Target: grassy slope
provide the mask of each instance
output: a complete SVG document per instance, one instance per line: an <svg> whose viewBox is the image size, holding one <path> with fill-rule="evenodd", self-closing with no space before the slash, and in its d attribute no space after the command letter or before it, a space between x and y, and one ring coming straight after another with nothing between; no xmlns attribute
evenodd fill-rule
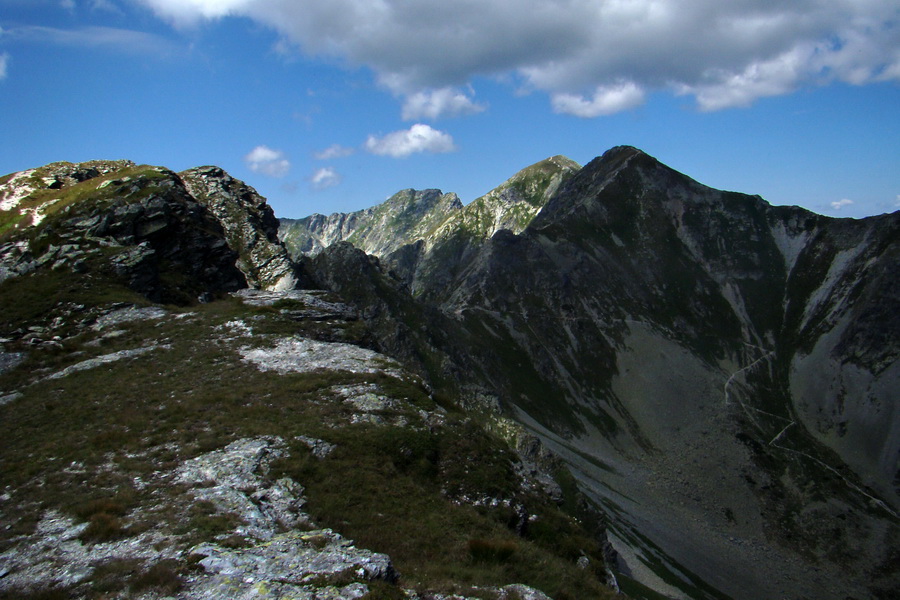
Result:
<svg viewBox="0 0 900 600"><path fill-rule="evenodd" d="M7 529L0 532L0 551L14 546L17 536L30 533L43 513L52 508L90 523L84 543L127 537L151 529L164 533L171 547L185 554L191 545L230 530L234 520L191 498L183 487L160 484L159 473L169 472L183 461L246 436L277 435L287 440L301 434L336 443L338 449L325 460L313 459L304 445L297 443L271 476L288 473L305 486L309 511L318 524L335 528L364 546L391 555L407 586L446 590L518 582L534 585L560 598L601 597L606 593L594 572L575 569L574 562L583 550L599 560L599 550L574 521L545 499L520 497L505 446L459 414L448 414L446 425L435 430L347 424L348 408L336 399L332 386L366 382L377 383L390 397L405 399L397 413L415 421L419 408L434 409L433 402L416 381L341 372L278 375L263 373L240 361L235 341L222 341L218 325L239 318L251 325L257 337L239 343L266 344L264 336L300 333L318 338L356 340L364 336L360 323L294 322L275 309L252 309L228 299L156 320L122 324L114 337L70 324L60 326L61 347L32 349L25 364L0 377L0 394L18 390L23 396L0 408L0 435L5 439L0 459L0 488L12 498L0 506ZM89 303L89 296L104 300L133 300L131 293L112 285L85 288L67 283L60 273L5 282L0 290L0 314L9 315L4 327L48 324L47 311L65 314L64 306ZM57 592L98 599L111 590L138 590L152 567L111 562L98 567L88 584ZM509 495L529 504L529 511L540 518L523 538L510 529L510 510L482 508L452 502L449 498L463 493ZM166 345L141 356L49 381L42 377L90 357L152 343ZM26 311L19 303L53 287L55 293ZM176 576L189 572L186 559L168 566ZM486 540L488 551L481 554L470 546L473 540ZM90 305L67 320L91 319ZM110 577L115 569L126 569L128 576ZM24 345L8 344L6 350L25 350ZM150 485L139 490L135 477Z"/></svg>

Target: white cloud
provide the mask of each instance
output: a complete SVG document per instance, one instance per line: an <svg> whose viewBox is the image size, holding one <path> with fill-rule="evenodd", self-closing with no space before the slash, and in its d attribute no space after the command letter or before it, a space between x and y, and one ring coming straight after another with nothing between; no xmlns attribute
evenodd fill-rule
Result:
<svg viewBox="0 0 900 600"><path fill-rule="evenodd" d="M281 151L272 149L264 145L261 145L256 147L243 158L249 168L254 172L274 177L283 177L290 169L291 165L285 154Z"/></svg>
<svg viewBox="0 0 900 600"><path fill-rule="evenodd" d="M455 151L456 147L452 138L448 133L434 129L425 124L414 124L410 129L393 132L381 137L369 136L364 146L367 151L373 154L399 158L406 157L414 153L445 153Z"/></svg>
<svg viewBox="0 0 900 600"><path fill-rule="evenodd" d="M278 0L274 2L266 1L260 2L256 0L138 0L152 8L161 16L172 21L179 26L191 26L203 19L213 19L231 15L244 15L256 18L255 13L266 5L278 4Z"/></svg>
<svg viewBox="0 0 900 600"><path fill-rule="evenodd" d="M9 53L4 53L0 55L0 81L6 79L8 72L8 66L10 59Z"/></svg>
<svg viewBox="0 0 900 600"><path fill-rule="evenodd" d="M464 93L451 87L419 91L407 96L404 101L402 112L402 119L409 120L429 119L434 120L443 117L453 117L477 113L486 110L485 106L477 103Z"/></svg>
<svg viewBox="0 0 900 600"><path fill-rule="evenodd" d="M314 158L321 160L333 160L331 159L346 157L354 154L355 150L352 148L343 146L339 144L334 144L319 152L314 153Z"/></svg>
<svg viewBox="0 0 900 600"><path fill-rule="evenodd" d="M895 207L900 207L900 195L899 193L896 197Z"/></svg>
<svg viewBox="0 0 900 600"><path fill-rule="evenodd" d="M555 112L572 115L584 118L591 118L599 116L612 114L638 106L644 102L644 91L631 81L607 86L598 86L589 100L580 95L560 93L552 95L552 104Z"/></svg>
<svg viewBox="0 0 900 600"><path fill-rule="evenodd" d="M314 189L321 190L338 185L342 179L340 175L331 167L325 167L316 170L310 177L310 181Z"/></svg>
<svg viewBox="0 0 900 600"><path fill-rule="evenodd" d="M837 211L854 204L854 201L849 199L843 199L831 202L830 205L832 209Z"/></svg>
<svg viewBox="0 0 900 600"><path fill-rule="evenodd" d="M600 115L634 106L638 91L670 90L693 96L703 111L750 105L757 99L838 81L860 85L876 81L900 81L900 32L896 0L796 0L790 3L767 0L547 0L537 3L527 0L303 0L139 0L178 26L229 16L247 17L278 32L284 40L310 55L335 57L349 65L365 65L374 70L380 82L405 100L404 113L410 119L467 113L477 106L469 95L455 92L478 76L513 76L525 89L549 92L556 107L568 112ZM608 95L624 81L635 86L618 103Z"/></svg>
<svg viewBox="0 0 900 600"><path fill-rule="evenodd" d="M73 29L63 29L40 26L24 26L8 30L4 30L3 34L15 40L35 43L86 48L108 49L123 52L158 55L167 55L176 52L176 46L169 40L157 35L126 29L95 26Z"/></svg>
<svg viewBox="0 0 900 600"><path fill-rule="evenodd" d="M73 11L76 9L76 5L74 1L75 0L61 0L60 5L63 9L71 11Z"/></svg>

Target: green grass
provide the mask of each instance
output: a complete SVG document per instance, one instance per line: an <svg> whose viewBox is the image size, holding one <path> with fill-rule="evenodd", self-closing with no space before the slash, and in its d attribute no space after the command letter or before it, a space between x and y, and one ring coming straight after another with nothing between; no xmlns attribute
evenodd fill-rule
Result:
<svg viewBox="0 0 900 600"><path fill-rule="evenodd" d="M576 570L573 558L556 556L551 549L561 531L559 522L566 520L555 507L537 500L519 497L510 464L511 456L499 443L470 422L453 420L438 433L400 428L348 427L333 432L328 439L338 448L324 460L315 459L302 447L293 448L290 457L278 462L277 470L307 485L308 507L315 521L331 526L368 548L390 554L402 577L402 584L420 588L452 590L454 585L481 586L520 582L542 588L559 597L602 597L605 592L596 574ZM527 502L539 516L534 533L521 538L514 533L515 517L510 507L478 507L453 500L462 497L478 498L492 495ZM568 529L578 528L574 521L567 521ZM546 533L539 528L547 521Z"/></svg>
<svg viewBox="0 0 900 600"><path fill-rule="evenodd" d="M124 333L94 346L85 346L104 332L86 332L67 341L62 351L34 350L27 364L0 377L0 389L20 389L24 397L0 408L0 434L5 442L0 457L0 489L11 490L16 517L12 529L0 531L0 549L9 549L18 535L29 534L47 509L56 509L88 525L81 538L87 544L126 538L152 528L169 536L168 544L183 548L215 538L235 547L248 542L228 535L238 523L233 515L218 513L213 505L191 499L186 486L159 485L155 473L172 471L185 460L221 447L238 438L275 434L290 442L290 456L273 464L272 479L287 473L305 487L310 515L320 527L331 527L369 549L389 553L403 578L401 583L425 589L466 589L476 586L524 583L544 589L557 598L605 597L598 573L577 570L573 562L582 551L600 555L578 523L547 500L521 494L511 464L513 456L504 443L457 413L446 413L444 426L424 427L417 412L437 408L420 379L333 372L275 375L242 362L234 347L250 343L268 343L262 338L214 341L230 334L216 327L239 318L259 335L287 335L304 326L273 309L253 309L229 299L191 308L192 314L176 320L177 308L165 319L125 323L117 327ZM385 396L404 401L389 416L406 416L408 427L348 425L353 410L334 395L334 385L375 384ZM96 575L93 590L173 590L180 583L185 565L161 566L110 564L107 570L127 570L123 585L115 589L109 571ZM142 346L152 341L168 345L138 357L28 385L39 376L96 355ZM472 506L468 500L490 497L525 503L537 519L522 536L516 535L517 515L509 506ZM470 543L481 538L501 548L516 548L509 557L489 561L472 554ZM316 459L302 443L289 441L298 435L316 437L338 446L326 459ZM392 598L394 588L374 585L370 598ZM321 336L342 334L340 325L319 323ZM23 289L51 283L25 279L16 285ZM559 531L572 538L572 547L560 547ZM70 299L83 291L63 288L63 296ZM146 487L135 487L136 476Z"/></svg>

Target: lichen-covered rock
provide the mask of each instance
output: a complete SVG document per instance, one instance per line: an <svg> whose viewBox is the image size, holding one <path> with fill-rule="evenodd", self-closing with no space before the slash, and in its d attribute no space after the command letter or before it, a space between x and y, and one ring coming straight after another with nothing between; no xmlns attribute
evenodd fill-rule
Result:
<svg viewBox="0 0 900 600"><path fill-rule="evenodd" d="M248 547L235 549L225 547L213 541L200 544L190 550L205 572L189 581L184 598L194 600L219 598L262 599L305 598L311 600L351 600L363 596L368 590L364 582L375 580L395 582L397 574L388 556L360 548L330 529L317 530L302 509L304 502L302 486L288 477L271 482L267 476L270 462L287 454L285 442L276 436L236 440L222 449L210 452L185 462L176 470L176 481L192 486L194 498L211 502L222 512L236 515L242 521L234 533L256 541ZM333 446L312 438L305 438L325 457ZM356 580L347 585L346 579Z"/></svg>
<svg viewBox="0 0 900 600"><path fill-rule="evenodd" d="M296 320L326 320L330 319L355 320L358 316L356 310L344 303L331 301L322 298L330 293L319 290L291 290L275 291L251 289L243 289L233 294L238 297L247 305L260 307L281 304L281 310Z"/></svg>
<svg viewBox="0 0 900 600"><path fill-rule="evenodd" d="M19 591L33 587L44 588L54 586L65 587L75 585L89 578L98 566L110 560L132 560L140 562L156 562L177 556L164 542L164 537L157 532L152 531L124 539L91 544L83 542L80 537L87 527L88 523L78 523L68 516L52 510L46 512L38 523L33 533L19 539L16 545L0 554L0 573L5 573L0 579L0 594Z"/></svg>
<svg viewBox="0 0 900 600"><path fill-rule="evenodd" d="M121 360L140 356L166 346L151 345L138 348L118 351L82 361L63 369L48 376L47 379L57 379L68 376L73 373L90 369Z"/></svg>
<svg viewBox="0 0 900 600"><path fill-rule="evenodd" d="M321 584L331 578L337 581L339 577L356 579L361 582L376 580L391 582L396 581L397 575L388 556L355 547L351 542L329 529L306 532L294 531L279 534L265 542L248 548L230 549L213 544L203 544L192 549L193 554L206 557L198 562L209 575L194 587L193 597L211 591L229 590L230 597L244 598L259 597L252 594L278 591L281 595L265 596L279 599L288 593L315 598L325 597L316 587L334 587ZM350 590L362 590L358 585Z"/></svg>
<svg viewBox="0 0 900 600"><path fill-rule="evenodd" d="M272 482L266 477L272 460L286 455L285 442L276 436L238 440L219 450L211 452L185 462L176 470L176 480L195 486L191 492L198 499L212 502L220 511L238 516L242 523L235 533L257 539L271 539L277 531L309 525L309 517L301 510L305 502L302 486L287 477Z"/></svg>
<svg viewBox="0 0 900 600"><path fill-rule="evenodd" d="M278 222L266 201L253 188L229 175L219 167L199 167L180 173L181 178L195 199L206 206L222 225L230 246L239 252L238 265L252 287L278 291L293 289L298 285L298 276L294 265L278 238Z"/></svg>
<svg viewBox="0 0 900 600"><path fill-rule="evenodd" d="M239 349L243 360L255 364L260 370L267 371L273 370L281 373L302 372L312 372L320 369L358 373L385 373L397 377L401 377L400 365L393 360L379 353L350 344L335 342L322 342L302 337L278 338L272 346L256 348L246 346Z"/></svg>

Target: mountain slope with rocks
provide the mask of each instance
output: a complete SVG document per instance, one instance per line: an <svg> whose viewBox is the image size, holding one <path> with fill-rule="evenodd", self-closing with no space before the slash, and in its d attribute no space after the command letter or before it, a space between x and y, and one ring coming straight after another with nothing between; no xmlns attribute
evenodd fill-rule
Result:
<svg viewBox="0 0 900 600"><path fill-rule="evenodd" d="M551 192L539 212L518 232L501 229L462 252L441 255L431 270L442 278L416 277L416 261L401 262L397 257L422 256L422 240L381 258L381 276L339 246L309 261L333 288L365 305L378 304L382 332L414 318L414 332L393 338L404 353L430 364L433 379L453 382L470 404L499 406L564 459L586 491L607 511L613 544L619 554L620 580L637 596L651 589L675 598L889 598L898 587L898 441L900 294L897 290L900 213L858 220L827 218L796 207L772 207L758 197L710 189L671 169L635 148L618 146L579 170ZM403 301L402 283L413 285Z"/></svg>
<svg viewBox="0 0 900 600"><path fill-rule="evenodd" d="M328 216L317 214L299 220L281 219L279 226L279 236L294 257L316 254L326 247L342 241L348 241L373 255L380 256L387 254L400 247L428 235L454 212L462 209L462 204L454 193L444 194L439 190L432 189L419 191L408 188L397 193L378 206L350 213L335 213Z"/></svg>
<svg viewBox="0 0 900 600"><path fill-rule="evenodd" d="M6 442L0 460L0 598L307 598L603 598L617 586L630 597L651 599L892 598L900 585L900 476L900 366L899 213L858 220L829 218L795 207L772 207L759 197L707 188L635 148L623 145L581 167L559 156L530 166L466 207L452 193L406 190L372 210L278 225L262 197L214 166L178 173L123 161L58 163L0 178L0 424Z"/></svg>
<svg viewBox="0 0 900 600"><path fill-rule="evenodd" d="M464 413L453 395L431 387L414 360L408 363L388 354L412 345L381 337L378 311L350 303L332 291L314 288L316 272L292 262L275 237L272 211L252 189L213 166L178 173L121 160L57 164L0 178L0 433L5 441L0 460L0 598L27 600L70 598L284 599L527 599L612 597L603 517L562 464L533 435L496 413Z"/></svg>
<svg viewBox="0 0 900 600"><path fill-rule="evenodd" d="M896 559L898 439L898 297L895 291L899 214L856 221L828 219L797 208L770 207L759 198L707 189L633 148L616 148L587 166L563 187L520 236L497 235L446 289L453 291L439 308L456 317L477 357L470 366L497 389L509 390L509 407L580 471L584 480L613 515L614 544L635 576L673 595L756 598L888 595L898 585L891 566Z"/></svg>

